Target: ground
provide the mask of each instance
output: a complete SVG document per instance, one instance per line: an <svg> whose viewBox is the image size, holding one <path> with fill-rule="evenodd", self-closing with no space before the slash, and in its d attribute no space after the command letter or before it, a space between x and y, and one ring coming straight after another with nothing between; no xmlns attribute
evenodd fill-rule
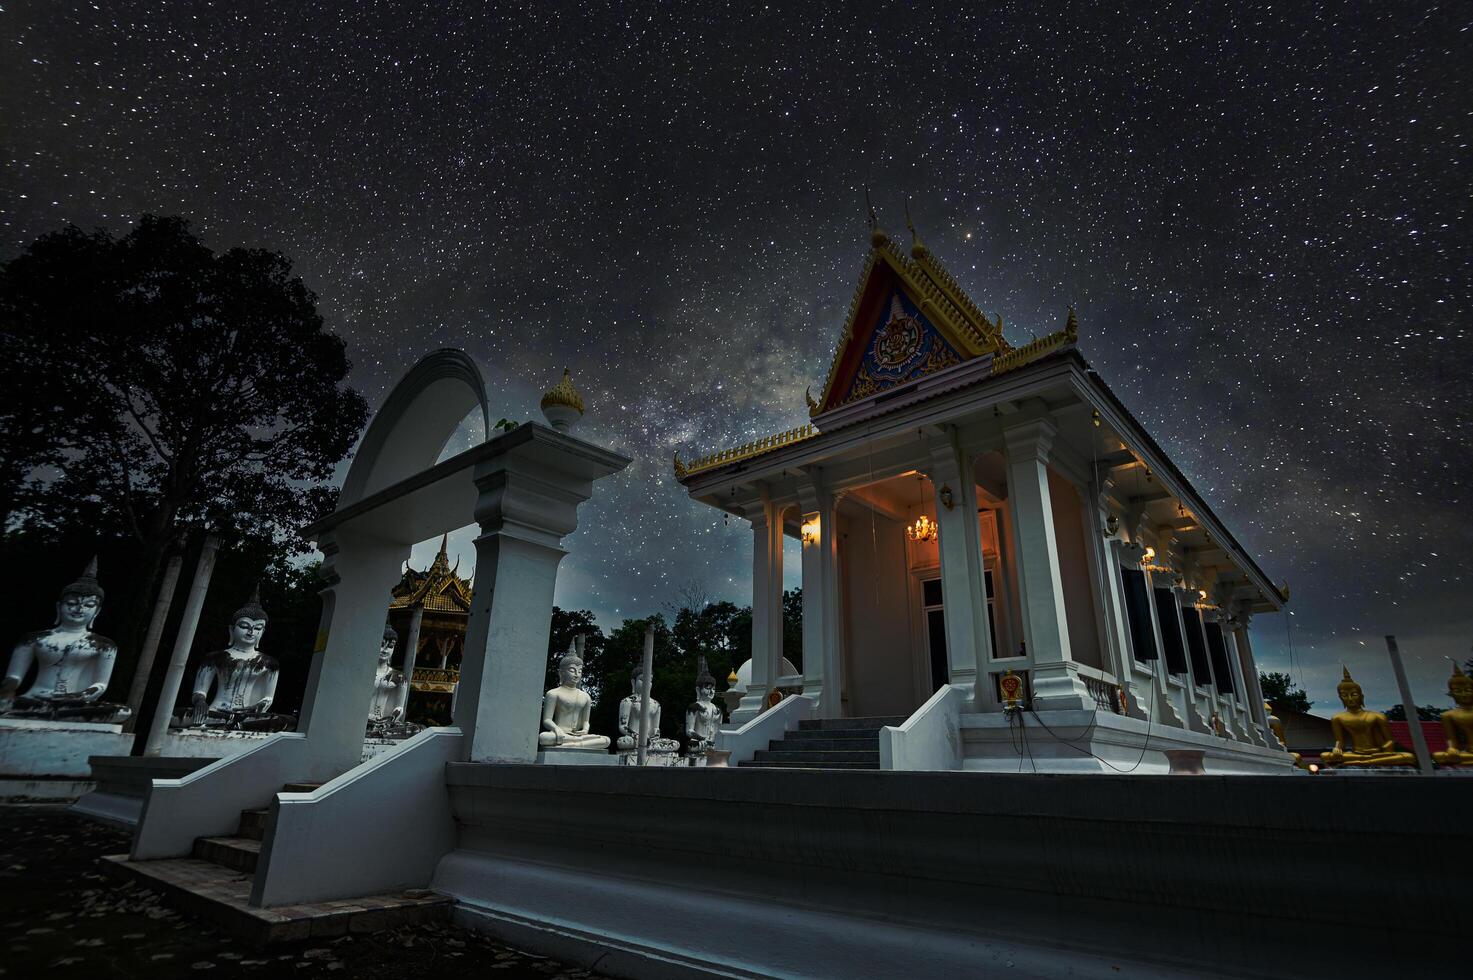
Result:
<svg viewBox="0 0 1473 980"><path fill-rule="evenodd" d="M127 851L127 835L51 806L0 806L0 916L6 938L0 976L63 980L108 977L154 980L249 977L371 977L375 980L425 980L428 976L471 975L494 969L497 977L566 980L595 976L590 972L508 947L479 934L442 923L405 927L369 934L259 948L228 937L207 924L172 910L155 891L105 875L96 862L101 855Z"/></svg>

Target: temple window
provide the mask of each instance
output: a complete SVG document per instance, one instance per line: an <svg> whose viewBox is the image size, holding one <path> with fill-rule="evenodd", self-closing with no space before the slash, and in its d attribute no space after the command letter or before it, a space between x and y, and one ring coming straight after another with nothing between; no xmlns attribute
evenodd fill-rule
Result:
<svg viewBox="0 0 1473 980"><path fill-rule="evenodd" d="M1191 668L1196 686L1204 688L1211 687L1213 678L1204 641L1200 611L1192 607L1183 607L1181 613L1184 623Z"/></svg>
<svg viewBox="0 0 1473 980"><path fill-rule="evenodd" d="M1147 662L1159 659L1150 620L1150 601L1143 571L1121 567L1128 624L1135 658L1139 661Z"/></svg>
<svg viewBox="0 0 1473 980"><path fill-rule="evenodd" d="M1183 643L1182 630L1177 611L1177 603L1172 591L1164 588L1154 589L1157 620L1165 651L1165 656L1168 673L1175 675L1184 675L1188 673L1186 650Z"/></svg>
<svg viewBox="0 0 1473 980"><path fill-rule="evenodd" d="M1222 630L1218 622L1206 622L1205 627L1207 646L1210 654L1213 673L1219 693L1234 694L1235 690Z"/></svg>

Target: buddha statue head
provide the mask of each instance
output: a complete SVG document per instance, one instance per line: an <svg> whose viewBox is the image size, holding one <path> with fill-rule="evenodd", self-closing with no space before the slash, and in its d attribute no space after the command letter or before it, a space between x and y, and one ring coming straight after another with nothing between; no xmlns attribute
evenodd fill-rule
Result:
<svg viewBox="0 0 1473 980"><path fill-rule="evenodd" d="M229 626L231 652L243 654L256 654L267 623L268 617L260 602L259 585L257 583L246 603L232 614Z"/></svg>
<svg viewBox="0 0 1473 980"><path fill-rule="evenodd" d="M381 666L388 666L397 643L397 633L386 620L380 646L378 661Z"/></svg>
<svg viewBox="0 0 1473 980"><path fill-rule="evenodd" d="M1349 674L1348 667L1342 666L1343 679L1337 686L1337 693L1345 708L1350 711L1357 711L1362 709L1364 705L1364 696L1362 688Z"/></svg>
<svg viewBox="0 0 1473 980"><path fill-rule="evenodd" d="M559 659L557 671L560 683L563 686L576 688L582 678L584 663L571 645L569 651Z"/></svg>
<svg viewBox="0 0 1473 980"><path fill-rule="evenodd" d="M95 555L89 562L81 576L62 590L56 606L56 625L77 630L90 630L100 610L104 592L97 579L98 562Z"/></svg>
<svg viewBox="0 0 1473 980"><path fill-rule="evenodd" d="M1459 708L1468 709L1473 707L1473 678L1463 673L1455 661L1452 667L1452 673L1448 683L1448 693L1453 699Z"/></svg>
<svg viewBox="0 0 1473 980"><path fill-rule="evenodd" d="M647 686L643 671L643 665L641 664L635 667L631 676L632 696L636 698L642 698L646 693Z"/></svg>
<svg viewBox="0 0 1473 980"><path fill-rule="evenodd" d="M714 698L716 687L716 679L710 674L705 656L699 656L698 661L698 674L695 685L698 701L703 702L709 702Z"/></svg>

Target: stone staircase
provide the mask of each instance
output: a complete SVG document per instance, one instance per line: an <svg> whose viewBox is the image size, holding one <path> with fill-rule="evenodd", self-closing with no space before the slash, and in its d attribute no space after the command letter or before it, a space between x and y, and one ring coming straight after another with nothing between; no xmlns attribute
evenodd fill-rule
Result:
<svg viewBox="0 0 1473 980"><path fill-rule="evenodd" d="M879 732L882 727L901 725L906 719L903 715L801 721L797 730L787 732L782 739L770 741L767 749L757 751L753 760L740 762L737 766L748 768L818 769L879 769Z"/></svg>
<svg viewBox="0 0 1473 980"><path fill-rule="evenodd" d="M116 875L162 891L169 901L184 911L210 921L237 938L260 944L338 936L351 932L368 932L447 917L452 900L421 889L340 900L263 908L250 905L250 895L269 816L269 808L243 810L234 836L196 838L191 857L134 862L125 854L104 856L102 865ZM321 784L288 783L282 792L312 792Z"/></svg>

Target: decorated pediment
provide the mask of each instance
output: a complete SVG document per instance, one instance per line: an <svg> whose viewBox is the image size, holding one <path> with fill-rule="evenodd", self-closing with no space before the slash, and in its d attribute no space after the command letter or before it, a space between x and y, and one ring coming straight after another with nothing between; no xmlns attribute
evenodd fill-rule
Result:
<svg viewBox="0 0 1473 980"><path fill-rule="evenodd" d="M1001 321L992 322L976 308L919 242L908 260L879 232L875 237L875 247L866 262L821 399L810 402L810 414L815 417L842 406L876 396L957 364L1008 352L1011 348L1002 336Z"/></svg>

